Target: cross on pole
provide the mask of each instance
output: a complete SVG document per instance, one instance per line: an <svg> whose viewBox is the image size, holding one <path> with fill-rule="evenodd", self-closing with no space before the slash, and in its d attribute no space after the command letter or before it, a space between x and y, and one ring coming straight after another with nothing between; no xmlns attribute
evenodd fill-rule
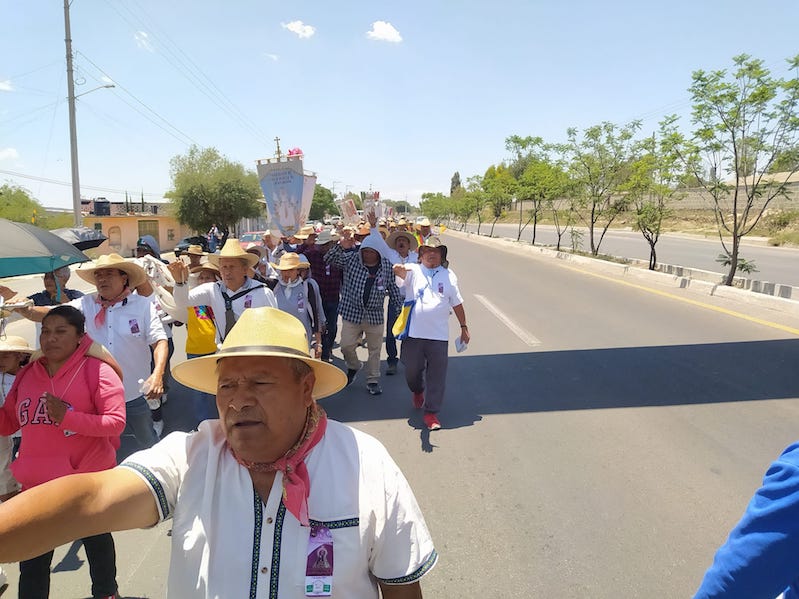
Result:
<svg viewBox="0 0 799 599"><path fill-rule="evenodd" d="M276 151L276 156L279 160L282 156L279 143L280 139L279 137L275 137L274 140L276 143L277 148Z"/></svg>

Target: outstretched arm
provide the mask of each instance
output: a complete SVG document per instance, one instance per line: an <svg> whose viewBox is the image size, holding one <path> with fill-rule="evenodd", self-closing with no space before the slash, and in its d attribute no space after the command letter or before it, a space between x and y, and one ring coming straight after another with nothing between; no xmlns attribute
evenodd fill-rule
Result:
<svg viewBox="0 0 799 599"><path fill-rule="evenodd" d="M0 562L15 562L35 557L73 540L107 532L147 527L157 524L159 517L155 500L148 485L135 473L124 467L100 472L66 476L32 488L0 505Z"/></svg>

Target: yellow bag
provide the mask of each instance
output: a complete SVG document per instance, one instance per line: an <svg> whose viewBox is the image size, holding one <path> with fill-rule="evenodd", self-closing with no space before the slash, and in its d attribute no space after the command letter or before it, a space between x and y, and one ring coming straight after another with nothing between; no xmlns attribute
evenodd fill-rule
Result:
<svg viewBox="0 0 799 599"><path fill-rule="evenodd" d="M415 304L415 300L406 300L403 305L399 314L396 319L392 328L392 332L397 340L403 340L409 336L412 310Z"/></svg>

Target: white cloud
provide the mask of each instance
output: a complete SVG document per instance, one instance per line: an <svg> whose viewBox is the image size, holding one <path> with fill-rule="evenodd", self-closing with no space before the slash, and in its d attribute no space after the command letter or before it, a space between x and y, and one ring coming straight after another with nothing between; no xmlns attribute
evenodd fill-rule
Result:
<svg viewBox="0 0 799 599"><path fill-rule="evenodd" d="M309 38L314 35L316 30L313 26L304 24L301 20L297 20L289 23L281 23L282 27L296 34L301 39Z"/></svg>
<svg viewBox="0 0 799 599"><path fill-rule="evenodd" d="M149 52L154 53L155 51L149 39L149 35L143 31L138 31L134 34L134 38L138 47Z"/></svg>
<svg viewBox="0 0 799 599"><path fill-rule="evenodd" d="M0 161L18 159L19 155L18 151L14 148L2 148L0 151Z"/></svg>
<svg viewBox="0 0 799 599"><path fill-rule="evenodd" d="M15 91L11 81L10 80L6 80L4 81L0 81L0 91L4 91L9 92Z"/></svg>
<svg viewBox="0 0 799 599"><path fill-rule="evenodd" d="M269 59L275 62L276 62L279 60L279 56L275 54L265 53L264 52L264 56Z"/></svg>
<svg viewBox="0 0 799 599"><path fill-rule="evenodd" d="M397 29L392 26L389 22L383 21L377 21L372 24L372 29L366 34L369 39L380 41L385 41L394 43L398 43L402 41L402 38Z"/></svg>

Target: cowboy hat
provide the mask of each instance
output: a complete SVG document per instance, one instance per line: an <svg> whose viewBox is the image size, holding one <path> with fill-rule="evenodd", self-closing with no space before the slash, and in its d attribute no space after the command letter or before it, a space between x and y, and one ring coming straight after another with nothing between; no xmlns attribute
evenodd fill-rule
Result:
<svg viewBox="0 0 799 599"><path fill-rule="evenodd" d="M306 225L301 228L300 231L294 234L295 238L303 240L307 238L312 235L316 235L316 231L312 225Z"/></svg>
<svg viewBox="0 0 799 599"><path fill-rule="evenodd" d="M334 365L312 358L308 353L308 342L304 325L294 316L276 308L260 307L245 310L224 341L217 353L187 360L172 367L172 374L177 381L191 388L216 395L218 375L216 365L218 361L225 358L250 356L279 357L298 359L304 362L313 370L316 379L312 395L313 399L320 399L336 393L346 385L346 374Z"/></svg>
<svg viewBox="0 0 799 599"><path fill-rule="evenodd" d="M0 352L14 352L32 354L34 350L23 337L9 335L2 338L0 338Z"/></svg>
<svg viewBox="0 0 799 599"><path fill-rule="evenodd" d="M256 253L262 258L264 257L266 249L263 245L252 242L246 246L245 251L251 253Z"/></svg>
<svg viewBox="0 0 799 599"><path fill-rule="evenodd" d="M427 226L431 226L431 224L429 218L425 217L420 217L415 223L417 227Z"/></svg>
<svg viewBox="0 0 799 599"><path fill-rule="evenodd" d="M391 233L386 240L387 245L391 248L396 250L396 242L398 238L402 237L408 240L411 250L415 250L417 248L418 244L416 237L412 233L405 231L398 230Z"/></svg>
<svg viewBox="0 0 799 599"><path fill-rule="evenodd" d="M259 261L259 257L252 253L249 253L242 249L239 240L235 238L228 238L219 254L209 254L208 261L218 267L220 258L235 258L243 260L247 262L248 267L254 267Z"/></svg>
<svg viewBox="0 0 799 599"><path fill-rule="evenodd" d="M209 253L202 251L202 246L198 245L189 245L188 249L183 253L192 255L205 256Z"/></svg>
<svg viewBox="0 0 799 599"><path fill-rule="evenodd" d="M359 225L357 229L354 233L356 235L369 235L371 230L371 227L367 224L364 223Z"/></svg>
<svg viewBox="0 0 799 599"><path fill-rule="evenodd" d="M272 263L272 266L277 270L288 270L302 268L309 268L309 264L307 262L303 263L297 253L291 252L285 252L280 258L279 263Z"/></svg>
<svg viewBox="0 0 799 599"><path fill-rule="evenodd" d="M128 277L128 287L133 289L147 281L147 276L143 268L133 262L127 261L118 254L113 253L102 256L93 262L91 267L78 269L76 272L80 278L93 285L96 283L94 275L95 271L99 269L116 269L124 272Z"/></svg>
<svg viewBox="0 0 799 599"><path fill-rule="evenodd" d="M209 263L205 263L191 268L190 269L191 274L198 273L203 270L208 270L213 272L217 275L219 275L219 270L217 266L213 264Z"/></svg>

